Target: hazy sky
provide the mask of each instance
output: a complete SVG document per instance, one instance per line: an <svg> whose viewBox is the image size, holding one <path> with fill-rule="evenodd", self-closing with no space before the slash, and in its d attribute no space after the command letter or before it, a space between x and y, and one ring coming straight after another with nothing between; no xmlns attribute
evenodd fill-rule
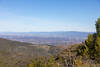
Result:
<svg viewBox="0 0 100 67"><path fill-rule="evenodd" d="M95 30L95 23L96 19L100 17L100 0L0 0L0 32L37 32L54 31L77 31L94 32Z"/></svg>

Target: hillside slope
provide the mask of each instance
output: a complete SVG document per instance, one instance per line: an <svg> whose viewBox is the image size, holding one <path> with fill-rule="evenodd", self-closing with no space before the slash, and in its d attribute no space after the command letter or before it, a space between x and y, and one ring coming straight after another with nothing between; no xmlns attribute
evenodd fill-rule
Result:
<svg viewBox="0 0 100 67"><path fill-rule="evenodd" d="M0 67L9 67L10 66L17 67L17 64L19 67L19 65L23 67L27 66L27 65L31 59L38 57L46 56L50 56L51 54L55 54L56 56L56 53L60 51L60 49L54 46L44 45L38 45L34 44L26 43L15 41L13 41L5 39L0 38Z"/></svg>

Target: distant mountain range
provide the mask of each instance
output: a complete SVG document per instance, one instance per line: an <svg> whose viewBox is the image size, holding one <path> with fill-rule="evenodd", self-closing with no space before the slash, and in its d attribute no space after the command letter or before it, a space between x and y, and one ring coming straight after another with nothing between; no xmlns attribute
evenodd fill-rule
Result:
<svg viewBox="0 0 100 67"><path fill-rule="evenodd" d="M24 42L38 44L42 44L57 45L62 45L60 44L65 45L67 44L67 45L71 44L80 43L86 39L88 35L88 34L92 33L91 34L94 32L84 32L70 31L61 31L59 32L0 32L0 38L4 38L12 40Z"/></svg>

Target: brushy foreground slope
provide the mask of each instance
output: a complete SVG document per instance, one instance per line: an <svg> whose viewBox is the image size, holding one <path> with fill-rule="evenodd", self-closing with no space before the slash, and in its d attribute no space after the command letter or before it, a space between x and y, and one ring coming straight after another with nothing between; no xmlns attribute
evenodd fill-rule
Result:
<svg viewBox="0 0 100 67"><path fill-rule="evenodd" d="M68 48L64 50L56 56L55 57L53 56L52 58L52 55L49 59L47 58L38 58L38 59L37 61L33 60L32 63L29 64L29 67L100 67L100 18L99 18L96 23L96 28L97 32L93 34L89 34L88 39L84 42L78 45L74 45L67 47Z"/></svg>

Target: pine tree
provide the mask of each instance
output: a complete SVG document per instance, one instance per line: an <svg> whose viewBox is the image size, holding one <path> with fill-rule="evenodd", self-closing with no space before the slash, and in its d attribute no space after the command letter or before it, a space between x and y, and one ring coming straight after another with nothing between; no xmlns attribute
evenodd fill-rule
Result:
<svg viewBox="0 0 100 67"><path fill-rule="evenodd" d="M100 18L99 18L96 23L96 33L92 34L90 34L89 33L88 38L85 42L85 44L79 47L78 54L79 54L86 57L97 60L99 63L100 61Z"/></svg>
<svg viewBox="0 0 100 67"><path fill-rule="evenodd" d="M100 18L99 18L96 23L96 26L97 36L100 37Z"/></svg>

